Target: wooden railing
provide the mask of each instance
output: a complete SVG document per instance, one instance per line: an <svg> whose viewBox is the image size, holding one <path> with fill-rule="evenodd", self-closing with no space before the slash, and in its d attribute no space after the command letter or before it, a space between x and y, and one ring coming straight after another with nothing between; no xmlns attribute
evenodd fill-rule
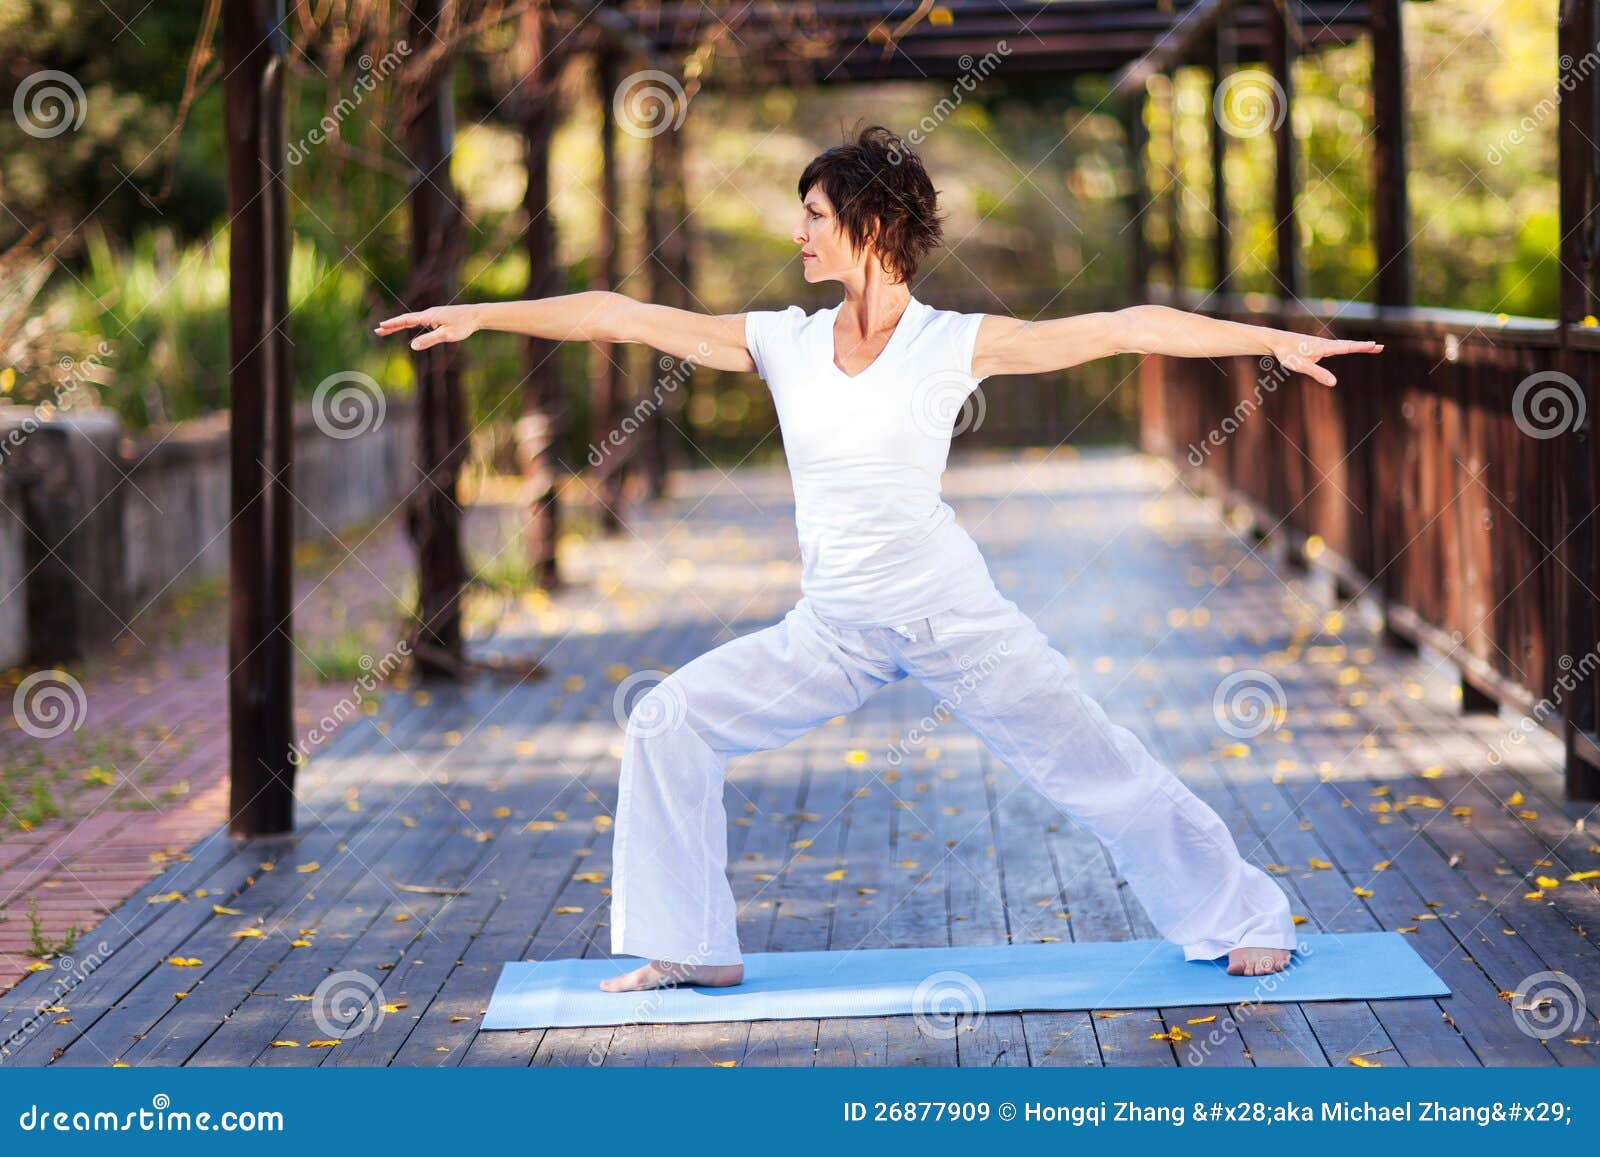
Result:
<svg viewBox="0 0 1600 1157"><path fill-rule="evenodd" d="M1448 655L1461 673L1464 711L1494 710L1504 702L1559 734L1566 743L1568 798L1600 799L1600 745L1595 742L1597 639L1595 510L1600 463L1586 429L1600 357L1600 338L1592 328L1563 331L1555 322L1444 310L1388 309L1338 301L1307 309L1261 298L1173 296L1156 291L1148 299L1256 324L1385 343L1383 355L1330 360L1340 384L1332 390L1303 375L1286 374L1274 360L1146 357L1141 372L1142 442L1146 449L1171 457L1190 480L1251 511L1259 529L1286 534L1298 561L1332 570L1342 594L1370 596L1383 608L1388 638L1406 645L1424 643Z"/></svg>

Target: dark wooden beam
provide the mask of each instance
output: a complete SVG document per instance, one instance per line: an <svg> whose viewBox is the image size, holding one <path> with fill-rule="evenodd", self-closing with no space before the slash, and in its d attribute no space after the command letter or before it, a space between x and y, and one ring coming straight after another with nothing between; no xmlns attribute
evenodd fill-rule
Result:
<svg viewBox="0 0 1600 1157"><path fill-rule="evenodd" d="M1130 300L1136 304L1147 298L1151 263L1146 227L1146 218L1150 205L1150 194L1145 164L1148 141L1148 128L1145 121L1148 99L1145 89L1141 87L1123 102L1123 118L1129 174L1128 194L1126 200L1128 219Z"/></svg>
<svg viewBox="0 0 1600 1157"><path fill-rule="evenodd" d="M524 376L520 410L515 431L519 471L526 484L528 505L524 530L525 556L534 582L549 592L562 585L557 548L561 529L559 485L567 470L561 453L569 419L559 353L561 342L529 336L524 343ZM525 240L529 269L526 296L532 300L560 295L563 290L550 190L550 145L559 115L557 84L565 56L551 50L555 41L549 6L536 3L518 16L519 85L513 101L522 132L526 177L524 209L528 224Z"/></svg>
<svg viewBox="0 0 1600 1157"><path fill-rule="evenodd" d="M417 480L407 504L407 528L418 555L419 618L412 650L421 678L460 678L464 661L459 602L468 576L461 535L462 514L457 489L460 468L469 448L460 379L461 344L444 342L412 354L417 384ZM413 114L405 127L406 152L411 166L410 209L411 276L405 291L404 308L412 311L455 299L465 247L464 218L450 176L454 121L451 85L452 61L428 55L439 44L438 29L445 0L415 0L408 22L410 42L424 50L421 68L410 79L415 87L408 105Z"/></svg>
<svg viewBox="0 0 1600 1157"><path fill-rule="evenodd" d="M1597 267L1600 263L1600 223L1595 216L1600 161L1596 154L1600 117L1596 114L1597 82L1593 68L1580 68L1600 32L1600 21L1590 0L1561 0L1558 22L1558 54L1565 63L1559 78L1565 94L1558 107L1560 254L1558 274L1558 317L1563 326L1576 324L1586 316L1600 314L1597 304Z"/></svg>
<svg viewBox="0 0 1600 1157"><path fill-rule="evenodd" d="M617 121L613 100L622 76L623 53L609 44L602 43L596 51L594 76L602 117L600 148L601 211L597 225L596 250L590 290L615 290L618 275L617 238L620 205L616 157ZM609 343L592 343L591 419L589 424L592 446L610 451L599 468L600 522L605 532L619 531L628 456L611 444L620 419L623 376L620 361L624 352Z"/></svg>
<svg viewBox="0 0 1600 1157"><path fill-rule="evenodd" d="M1275 192L1274 201L1277 296L1297 299L1303 295L1305 288L1299 245L1295 206L1298 187L1296 143L1293 128L1293 73L1294 47L1299 35L1297 23L1284 5L1284 0L1261 0L1269 32L1268 64L1282 95L1281 119L1273 132L1275 147Z"/></svg>
<svg viewBox="0 0 1600 1157"><path fill-rule="evenodd" d="M1388 306L1409 306L1412 302L1412 289L1407 182L1408 177L1406 115L1401 0L1370 0L1372 52L1374 199L1376 259L1378 267L1377 304Z"/></svg>
<svg viewBox="0 0 1600 1157"><path fill-rule="evenodd" d="M1233 32L1231 24L1231 0L1224 0L1212 27L1209 40L1211 63L1211 106L1210 129L1213 231L1212 242L1213 288L1217 294L1231 293L1232 279L1231 226L1226 177L1227 142L1229 135L1218 109L1218 98L1233 67Z"/></svg>
<svg viewBox="0 0 1600 1157"><path fill-rule="evenodd" d="M294 776L292 606L292 411L287 320L288 247L283 109L286 52L283 0L240 0L223 6L224 110L229 238L230 443L231 461L229 668L230 834L246 837L286 834L294 828Z"/></svg>
<svg viewBox="0 0 1600 1157"><path fill-rule="evenodd" d="M1167 257L1172 289L1176 294L1184 289L1184 277L1182 209L1183 191L1178 127L1179 106L1175 76L1169 76L1167 108L1168 112L1168 131L1170 155L1168 211L1169 216Z"/></svg>
<svg viewBox="0 0 1600 1157"><path fill-rule="evenodd" d="M649 300L685 309L695 309L695 302L677 277L687 239L687 204L683 182L683 136L688 124L677 125L675 115L651 139L651 176L646 216L649 289ZM667 497L671 469L679 455L685 392L694 363L692 359L677 359L662 355L654 357L648 377L651 387L645 465L649 495L656 500Z"/></svg>
<svg viewBox="0 0 1600 1157"><path fill-rule="evenodd" d="M1600 612L1591 593L1600 583L1600 535L1596 534L1594 510L1600 498L1600 442L1593 433L1596 399L1594 385L1595 354L1578 349L1573 328L1596 311L1597 208L1600 204L1600 107L1600 85L1592 68L1584 67L1600 29L1593 0L1562 0L1558 15L1558 50L1562 95L1558 119L1560 241L1558 321L1562 347L1558 355L1563 370L1587 395L1588 431L1562 436L1568 447L1558 495L1566 511L1564 522L1570 528L1559 543L1561 616L1565 653L1579 682L1562 703L1565 747L1565 786L1568 800L1600 800L1600 690L1586 659L1600 634Z"/></svg>

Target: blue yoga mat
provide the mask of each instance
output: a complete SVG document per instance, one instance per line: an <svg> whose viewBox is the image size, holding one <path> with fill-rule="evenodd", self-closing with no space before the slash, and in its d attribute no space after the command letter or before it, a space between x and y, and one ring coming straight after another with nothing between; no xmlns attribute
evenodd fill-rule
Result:
<svg viewBox="0 0 1600 1157"><path fill-rule="evenodd" d="M946 1016L953 1012L1120 1009L1277 1002L1444 996L1451 991L1398 932L1304 934L1288 968L1265 976L1233 976L1226 973L1226 960L1186 961L1179 946L1163 940L1149 940L744 954L745 978L741 985L719 988L682 986L628 993L607 993L597 988L600 979L621 974L643 962L633 957L509 962L503 966L481 1028L500 1029L874 1016L906 1014Z"/></svg>

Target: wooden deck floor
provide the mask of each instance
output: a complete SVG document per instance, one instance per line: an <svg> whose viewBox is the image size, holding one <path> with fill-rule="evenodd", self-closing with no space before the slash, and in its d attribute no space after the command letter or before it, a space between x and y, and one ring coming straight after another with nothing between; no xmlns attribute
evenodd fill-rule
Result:
<svg viewBox="0 0 1600 1157"><path fill-rule="evenodd" d="M0 1001L7 1064L114 1065L1273 1065L1591 1065L1600 1060L1600 891L1565 876L1600 866L1596 837L1576 823L1589 809L1562 803L1557 744L1543 735L1509 744L1510 722L1460 714L1449 664L1379 646L1369 614L1335 605L1324 579L1285 572L1270 545L1256 554L1160 463L1128 452L1033 458L991 455L953 463L946 492L983 547L999 583L1074 661L1084 685L1224 816L1249 858L1278 873L1308 931L1404 929L1454 993L1443 999L971 1015L952 1034L926 1030L913 1017L479 1033L476 1028L503 961L608 953L606 893L620 733L612 699L630 671L678 667L717 642L773 622L798 596L792 517L782 470L696 473L669 507L637 518L631 537L577 551L578 585L551 607L508 620L495 646L547 658L550 679L388 695L378 713L349 724L301 778L298 840L236 847L219 831L80 940L75 960L32 975ZM729 774L730 858L746 952L1156 936L1101 847L951 721L896 772L884 757L934 699L905 680L784 749L734 760ZM1230 670L1267 671L1285 690L1284 724L1243 746L1216 725L1212 696ZM1547 970L1564 971L1590 995L1588 1012L1548 1043L1521 1031L1511 1003ZM355 999L303 1000L325 984L344 984ZM1186 1044L1150 1038L1173 1024L1195 1034ZM1538 875L1563 881L1530 900Z"/></svg>

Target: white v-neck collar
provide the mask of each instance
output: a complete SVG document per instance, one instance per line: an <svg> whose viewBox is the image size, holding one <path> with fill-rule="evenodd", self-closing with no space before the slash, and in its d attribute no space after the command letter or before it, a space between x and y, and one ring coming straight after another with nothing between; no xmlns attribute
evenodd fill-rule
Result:
<svg viewBox="0 0 1600 1157"><path fill-rule="evenodd" d="M896 350L911 327L908 320L910 315L921 308L922 303L913 294L908 301L896 325L884 347L873 361L855 374L847 374L835 362L834 328L838 315L842 308L842 302L826 311L827 323L823 330L827 365L834 375L845 382L857 382L887 360L892 351Z"/></svg>

